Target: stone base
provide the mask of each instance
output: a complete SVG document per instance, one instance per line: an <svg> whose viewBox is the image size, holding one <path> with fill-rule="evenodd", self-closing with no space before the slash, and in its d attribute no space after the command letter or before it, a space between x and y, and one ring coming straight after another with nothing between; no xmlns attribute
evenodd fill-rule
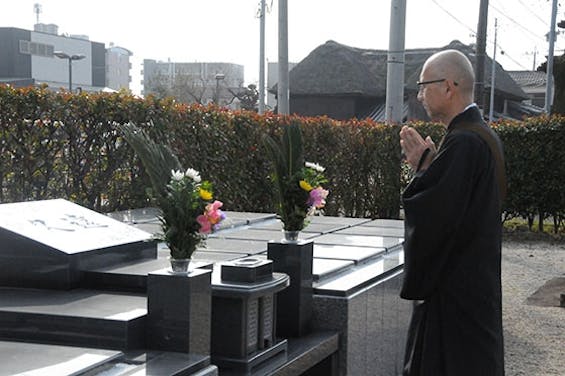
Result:
<svg viewBox="0 0 565 376"><path fill-rule="evenodd" d="M313 241L299 241L296 243L284 243L272 241L268 243L268 258L273 261L273 271L285 273L290 277L290 286L286 289L277 294L277 333L280 337L285 338L299 337L311 332L313 291L312 287L313 281L312 265L313 265Z"/></svg>
<svg viewBox="0 0 565 376"><path fill-rule="evenodd" d="M211 303L211 270L195 269L187 275L173 275L166 269L149 273L147 283L147 333L146 340L148 348L156 350L171 351L206 355L210 355Z"/></svg>
<svg viewBox="0 0 565 376"><path fill-rule="evenodd" d="M287 361L287 340L282 340L267 349L252 354L245 358L239 359L216 356L212 356L212 363L218 366L224 371L236 373L239 375L260 375L264 374L269 370L275 369L283 364Z"/></svg>

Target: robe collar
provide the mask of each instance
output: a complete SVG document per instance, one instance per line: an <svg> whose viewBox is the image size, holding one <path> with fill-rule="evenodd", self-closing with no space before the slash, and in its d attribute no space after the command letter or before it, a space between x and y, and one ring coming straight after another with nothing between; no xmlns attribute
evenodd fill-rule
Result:
<svg viewBox="0 0 565 376"><path fill-rule="evenodd" d="M474 102L464 109L464 111L455 116L452 120L448 126L447 130L450 131L456 128L458 124L465 123L483 123L482 116L478 107Z"/></svg>

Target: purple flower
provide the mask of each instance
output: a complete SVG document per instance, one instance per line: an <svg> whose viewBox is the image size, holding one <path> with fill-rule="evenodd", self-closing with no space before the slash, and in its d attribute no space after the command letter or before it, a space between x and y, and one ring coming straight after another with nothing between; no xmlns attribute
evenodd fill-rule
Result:
<svg viewBox="0 0 565 376"><path fill-rule="evenodd" d="M309 196L307 204L309 206L315 207L315 208L319 209L324 207L326 202L325 200L327 197L329 193L329 191L324 189L320 186L314 189L313 189L309 192Z"/></svg>

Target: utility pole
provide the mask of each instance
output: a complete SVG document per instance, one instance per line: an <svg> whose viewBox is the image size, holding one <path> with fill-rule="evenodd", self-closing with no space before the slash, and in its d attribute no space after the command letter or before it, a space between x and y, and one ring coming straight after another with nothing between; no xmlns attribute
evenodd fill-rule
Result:
<svg viewBox="0 0 565 376"><path fill-rule="evenodd" d="M278 114L289 115L289 81L288 58L288 7L287 0L279 0L279 8L278 31L279 38L278 47L278 74L277 97Z"/></svg>
<svg viewBox="0 0 565 376"><path fill-rule="evenodd" d="M262 115L265 111L265 17L265 0L261 0L260 13L260 48L259 81L259 98L258 113Z"/></svg>
<svg viewBox="0 0 565 376"><path fill-rule="evenodd" d="M405 29L406 7L406 0L391 0L391 10L389 40L389 50L387 56L387 73L386 102L385 119L388 124L400 123L402 121L404 97L404 74L405 52Z"/></svg>
<svg viewBox="0 0 565 376"><path fill-rule="evenodd" d="M480 2L479 17L477 30L476 47L475 85L475 101L480 108L484 111L485 105L484 84L485 78L484 78L486 47L487 24L488 20L488 0L481 0Z"/></svg>
<svg viewBox="0 0 565 376"><path fill-rule="evenodd" d="M496 65L496 61L497 39L497 18L495 18L495 25L494 44L494 48L492 61L491 74L491 86L490 95L489 116L489 122L493 122L494 102L495 91Z"/></svg>
<svg viewBox="0 0 565 376"><path fill-rule="evenodd" d="M546 81L546 87L545 104L544 109L545 113L549 114L551 110L551 105L553 94L553 71L554 45L556 34L555 28L556 24L557 0L553 0L550 26L549 37L549 46L547 66Z"/></svg>

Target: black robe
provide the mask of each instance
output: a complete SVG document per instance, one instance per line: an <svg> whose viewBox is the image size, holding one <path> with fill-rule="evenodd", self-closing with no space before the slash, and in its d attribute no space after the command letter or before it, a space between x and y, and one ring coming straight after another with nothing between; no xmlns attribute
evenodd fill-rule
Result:
<svg viewBox="0 0 565 376"><path fill-rule="evenodd" d="M469 123L483 127L494 136L500 148L500 140L484 123L477 108L473 106L453 119L433 161L427 170L418 172L402 194L405 216L405 256L404 277L401 298L422 301L415 304L406 351L405 375L434 376L477 376L504 375L504 366L501 297L501 223L499 190L495 168L495 160L488 145L476 132L458 129Z"/></svg>

